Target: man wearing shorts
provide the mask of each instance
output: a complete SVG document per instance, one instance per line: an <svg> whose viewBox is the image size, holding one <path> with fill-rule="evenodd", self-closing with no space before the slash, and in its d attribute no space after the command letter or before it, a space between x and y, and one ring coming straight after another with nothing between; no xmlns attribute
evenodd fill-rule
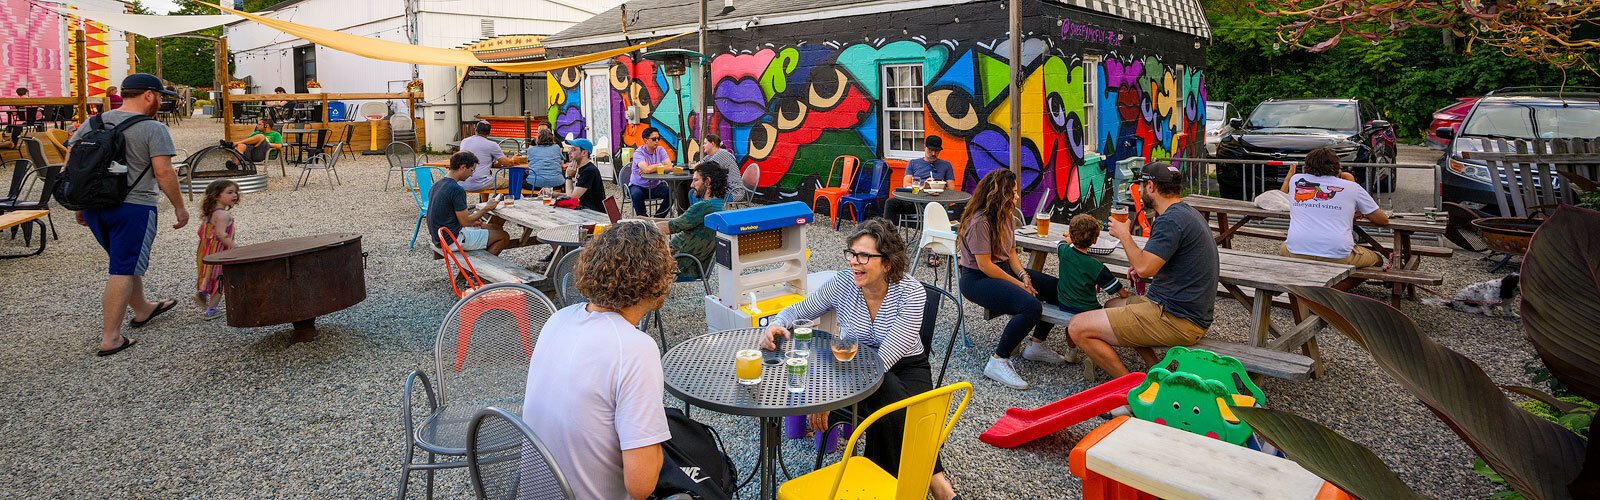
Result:
<svg viewBox="0 0 1600 500"><path fill-rule="evenodd" d="M128 325L137 329L177 305L176 300L170 299L155 303L146 299L142 279L148 267L151 248L157 230L157 185L174 207L176 222L172 227L179 230L190 219L178 190L178 177L171 163L176 150L166 126L155 120L149 120L131 126L123 132L126 172L132 188L122 204L110 209L81 211L76 213L77 222L88 227L109 256L109 275L102 298L103 328L97 354L108 357L137 343L122 334L122 321L129 308L134 312ZM152 75L139 73L127 76L121 87L122 107L99 115L105 127L112 127L139 114L155 118L163 95L176 95L163 87L161 80ZM68 151L91 128L85 124L68 141Z"/></svg>
<svg viewBox="0 0 1600 500"><path fill-rule="evenodd" d="M451 156L449 167L445 177L436 182L430 190L428 210L429 238L435 248L439 248L439 228L448 228L455 237L464 251L487 250L496 256L509 244L509 235L498 226L486 225L480 220L498 206L500 200L492 199L480 210L473 212L467 211L466 191L460 183L472 175L479 159L472 152L460 151Z"/></svg>
<svg viewBox="0 0 1600 500"><path fill-rule="evenodd" d="M1218 251L1205 217L1181 200L1182 179L1180 171L1169 164L1158 162L1145 166L1139 178L1145 206L1154 207L1158 214L1151 226L1150 236L1142 250L1132 239L1128 222L1110 221L1110 234L1120 240L1133 270L1139 276L1152 276L1152 283L1145 296L1133 296L1121 307L1088 311L1074 316L1068 328L1069 334L1076 344L1113 378L1129 373L1112 346L1146 347L1187 346L1199 341L1211 323L1219 276Z"/></svg>

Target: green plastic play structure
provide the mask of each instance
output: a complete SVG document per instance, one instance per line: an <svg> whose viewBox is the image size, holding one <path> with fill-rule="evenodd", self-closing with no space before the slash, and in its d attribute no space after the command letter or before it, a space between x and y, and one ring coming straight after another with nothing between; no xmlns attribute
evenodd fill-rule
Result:
<svg viewBox="0 0 1600 500"><path fill-rule="evenodd" d="M1129 406L1134 417L1244 446L1252 435L1252 430L1232 413L1229 406L1254 406L1265 404L1265 394L1250 379L1242 363L1232 357L1218 355L1209 351L1176 346L1169 349L1160 363L1148 371L1145 381L1128 393Z"/></svg>

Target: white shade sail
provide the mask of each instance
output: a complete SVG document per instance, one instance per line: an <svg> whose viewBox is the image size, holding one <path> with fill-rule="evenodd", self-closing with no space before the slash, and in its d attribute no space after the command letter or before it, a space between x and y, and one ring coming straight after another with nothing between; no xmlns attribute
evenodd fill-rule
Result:
<svg viewBox="0 0 1600 500"><path fill-rule="evenodd" d="M36 4L52 10L63 15L69 15L94 21L102 24L111 29L137 34L149 38L158 38L201 30L240 20L237 16L224 14L220 15L143 15L80 9L63 9L44 4Z"/></svg>

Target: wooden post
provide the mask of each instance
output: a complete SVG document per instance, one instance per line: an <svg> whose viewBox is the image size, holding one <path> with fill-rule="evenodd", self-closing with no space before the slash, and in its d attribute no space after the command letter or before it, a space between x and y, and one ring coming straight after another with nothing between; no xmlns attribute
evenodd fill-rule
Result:
<svg viewBox="0 0 1600 500"><path fill-rule="evenodd" d="M87 120L88 116L87 104L88 100L85 36L84 30L79 29L74 32L74 57L77 62L77 82L75 90L77 99L77 119L82 120Z"/></svg>
<svg viewBox="0 0 1600 500"><path fill-rule="evenodd" d="M320 94L322 98L321 116L322 129L329 129L329 103L330 101L327 93Z"/></svg>
<svg viewBox="0 0 1600 500"><path fill-rule="evenodd" d="M162 63L163 51L163 44L160 38L155 39L155 74L158 78L164 80Z"/></svg>
<svg viewBox="0 0 1600 500"><path fill-rule="evenodd" d="M228 71L228 53L225 38L220 38L216 41L217 53L217 67L215 79L216 83L216 88L219 92L219 99L222 109L224 133L224 140L232 141L231 126L233 116L229 89L226 88L230 75Z"/></svg>
<svg viewBox="0 0 1600 500"><path fill-rule="evenodd" d="M1020 123L1020 112L1022 101L1019 92L1019 80L1022 69L1021 64L1020 9L1019 5L1021 0L1009 0L1009 80L1008 84L1009 114L1009 169L1020 176L1021 150Z"/></svg>

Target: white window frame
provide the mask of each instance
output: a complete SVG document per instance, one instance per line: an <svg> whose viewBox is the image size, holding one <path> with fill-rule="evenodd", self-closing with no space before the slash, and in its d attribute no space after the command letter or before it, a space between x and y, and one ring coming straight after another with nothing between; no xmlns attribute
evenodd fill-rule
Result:
<svg viewBox="0 0 1600 500"><path fill-rule="evenodd" d="M926 136L925 111L925 67L921 62L886 63L880 67L880 92L882 149L884 158L901 159L911 159L925 156L921 145ZM915 86L918 91L918 99L914 106L902 106L892 100L893 90L900 89L908 89L913 87L896 85L891 75L891 69L915 67L917 72ZM892 128L891 114L897 112L916 112L917 122L923 125L921 129L900 129ZM894 138L897 133L915 133L914 143L918 146L913 150L896 149Z"/></svg>
<svg viewBox="0 0 1600 500"><path fill-rule="evenodd" d="M1084 125L1085 141L1084 148L1086 152L1098 152L1099 138L1097 134L1099 85L1098 78L1099 69L1105 56L1095 55L1085 55L1082 59L1082 63L1084 78L1084 116L1081 117Z"/></svg>

